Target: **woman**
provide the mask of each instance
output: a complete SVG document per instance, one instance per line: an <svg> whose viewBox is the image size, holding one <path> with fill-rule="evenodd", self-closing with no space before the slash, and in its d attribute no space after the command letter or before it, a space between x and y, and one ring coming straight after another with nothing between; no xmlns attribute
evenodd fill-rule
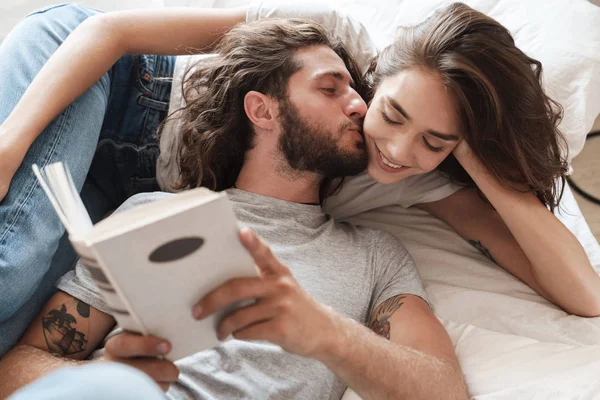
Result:
<svg viewBox="0 0 600 400"><path fill-rule="evenodd" d="M494 21L463 5L452 5L419 26L401 32L396 42L382 53L367 75L372 85L372 97L364 128L370 159L368 174L349 179L336 197L330 198L325 206L348 212L349 199L357 190L373 199L409 206L415 204L451 224L462 236L479 242L499 264L569 312L587 316L600 314L600 281L575 237L544 207L558 204L554 180L563 176L566 167L558 152L557 117L539 84L540 65L517 50L507 31ZM154 132L166 113L171 88L168 80L156 79L173 75L173 56L131 56L127 54L185 54L188 48L208 50L221 33L246 19L246 9L219 10L181 9L146 10L102 15L80 6L62 5L30 15L5 39L0 56L1 95L0 118L0 186L2 230L0 235L2 281L9 283L1 298L0 355L14 342L52 291L53 281L70 267L74 258L59 222L32 175L30 165L66 160L94 221L138 191L156 189L154 164L158 151ZM464 182L472 179L479 189L450 187L430 172L438 167ZM475 63L482 53L470 51L473 39L489 44L489 65ZM404 202L400 185L413 188L411 198ZM182 150L182 175L191 167ZM168 149L159 165L173 165ZM200 180L179 181L181 187L200 185ZM537 218L537 226L526 225L524 216ZM424 54L402 53L410 49L425 48ZM375 201L362 206L365 210L380 205Z"/></svg>

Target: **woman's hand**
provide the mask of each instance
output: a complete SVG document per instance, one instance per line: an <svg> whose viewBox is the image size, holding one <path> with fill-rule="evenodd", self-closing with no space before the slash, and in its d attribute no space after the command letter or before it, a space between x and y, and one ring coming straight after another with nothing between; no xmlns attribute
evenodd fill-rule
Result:
<svg viewBox="0 0 600 400"><path fill-rule="evenodd" d="M458 161L460 162L460 160L469 155L472 154L472 151L466 140L462 139L453 150L453 154Z"/></svg>
<svg viewBox="0 0 600 400"><path fill-rule="evenodd" d="M487 169L479 159L474 153L469 145L466 140L462 139L454 149L453 154L456 159L476 183L479 176L482 173L489 175L489 171Z"/></svg>
<svg viewBox="0 0 600 400"><path fill-rule="evenodd" d="M225 307L242 300L255 299L255 303L237 310L224 318L217 327L217 335L221 341L231 334L238 340L265 340L280 346L288 352L307 357L315 357L328 349L331 341L335 340L338 314L315 300L300 286L288 268L273 255L267 245L258 238L254 232L246 228L240 234L242 243L252 256L261 273L261 277L232 279L214 290L203 298L194 309L195 318L202 319Z"/></svg>

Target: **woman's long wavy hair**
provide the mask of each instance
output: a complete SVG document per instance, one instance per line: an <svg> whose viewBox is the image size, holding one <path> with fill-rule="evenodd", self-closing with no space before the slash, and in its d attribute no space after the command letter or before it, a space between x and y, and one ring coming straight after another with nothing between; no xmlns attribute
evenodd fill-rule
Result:
<svg viewBox="0 0 600 400"><path fill-rule="evenodd" d="M373 62L366 78L372 95L384 79L409 68L425 68L439 74L455 102L464 138L477 156L496 178L508 186L520 190L533 190L542 202L553 210L561 198L568 166L563 150L567 150L566 141L557 127L562 118L562 107L546 95L542 87L542 66L540 62L528 56L518 49L509 31L495 20L461 3L454 3L435 12L423 22L415 26L399 28L395 42L385 48ZM437 168L453 180L469 186L476 185L451 153ZM556 185L559 179L563 185Z"/></svg>
<svg viewBox="0 0 600 400"><path fill-rule="evenodd" d="M236 26L227 33L216 46L217 55L201 61L186 73L182 88L186 106L170 117L178 119L181 139L177 153L181 179L175 184L174 189L181 189L202 186L218 191L233 187L245 159L245 154L253 145L254 132L244 110L244 97L250 91L257 91L281 101L286 99L289 78L303 66L296 61L295 52L308 46L321 45L328 46L343 60L357 85L362 81L358 67L342 43L333 37L322 27L314 22L296 19L269 19Z"/></svg>

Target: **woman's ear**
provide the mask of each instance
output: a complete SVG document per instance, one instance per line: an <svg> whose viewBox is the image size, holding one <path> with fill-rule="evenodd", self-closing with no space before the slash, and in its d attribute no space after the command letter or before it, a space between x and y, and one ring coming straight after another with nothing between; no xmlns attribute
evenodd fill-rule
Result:
<svg viewBox="0 0 600 400"><path fill-rule="evenodd" d="M244 98L244 109L247 116L251 123L256 127L266 131L270 131L273 130L277 121L274 107L276 103L273 98L256 91L249 91Z"/></svg>

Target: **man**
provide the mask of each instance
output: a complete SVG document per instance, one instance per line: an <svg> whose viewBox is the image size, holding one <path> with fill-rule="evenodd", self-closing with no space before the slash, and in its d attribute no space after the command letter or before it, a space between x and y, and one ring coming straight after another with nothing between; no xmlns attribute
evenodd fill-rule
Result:
<svg viewBox="0 0 600 400"><path fill-rule="evenodd" d="M109 336L104 349L92 355L115 324L86 270L81 265L58 281L59 292L50 299L16 347L0 361L3 380L0 394L7 394L61 366L76 365L91 355L129 365L145 373L173 398L340 398L348 385L364 398L466 398L465 386L449 337L426 303L426 295L410 256L391 234L332 221L319 207L319 191L323 180L357 173L365 168L366 156L360 125L367 107L355 88L360 76L344 48L315 23L268 20L236 27L218 45L219 56L200 66L188 82L194 95L188 98L188 107L181 113L182 145L180 153L181 188L201 184L227 191L240 222L258 233L265 243L247 228L239 236L262 273L259 278L233 279L207 295L190 312L199 320L236 301L256 298L256 302L224 318L216 329L221 339L231 334L237 339L173 363L158 357L169 352L169 343L163 339L124 333ZM123 398L124 394L158 398L158 390L145 380L136 378L127 384L119 380L108 390L104 386L108 381L90 379L104 374L92 360L88 366L52 374L17 394L14 399L41 398L60 389L62 398ZM58 312L72 316L72 325L86 340L85 350L72 354L49 354L60 339L45 335L44 316ZM135 196L123 208L171 195L158 193ZM111 371L130 377L122 367L108 367Z"/></svg>

